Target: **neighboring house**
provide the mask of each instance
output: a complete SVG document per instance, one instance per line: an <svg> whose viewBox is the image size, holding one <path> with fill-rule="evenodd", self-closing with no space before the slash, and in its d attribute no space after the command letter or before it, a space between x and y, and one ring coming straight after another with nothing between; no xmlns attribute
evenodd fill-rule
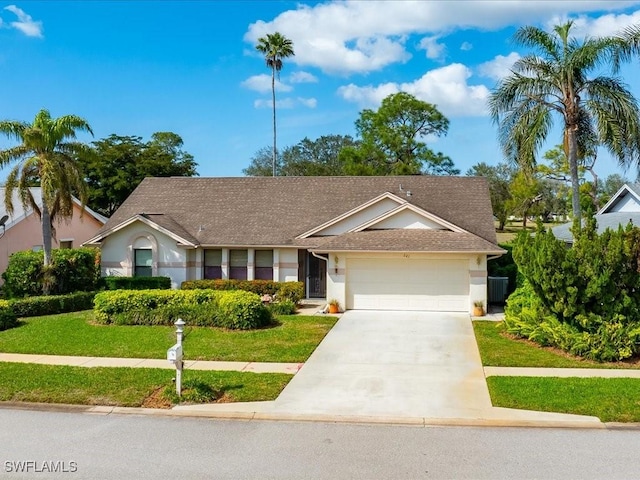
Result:
<svg viewBox="0 0 640 480"><path fill-rule="evenodd" d="M597 231L600 233L604 232L607 228L616 229L620 226L624 227L630 223L640 227L640 184L624 184L600 210L596 213L594 217L597 223ZM573 237L571 233L572 222L553 227L552 231L555 237L569 243L573 243Z"/></svg>
<svg viewBox="0 0 640 480"><path fill-rule="evenodd" d="M12 199L14 210L12 215L8 215L4 202L5 189L0 186L0 217L8 216L4 227L0 227L0 272L4 272L7 268L9 256L14 252L26 250L41 250L43 246L42 227L38 214L30 208L24 209L18 194L14 191ZM87 207L81 217L81 202L74 198L74 211L71 219L60 219L53 223L57 234L52 240L52 248L71 248L80 247L82 243L94 236L104 225L107 219ZM38 205L42 204L41 188L32 186L31 192Z"/></svg>
<svg viewBox="0 0 640 480"><path fill-rule="evenodd" d="M392 309L397 310L471 311L474 301L486 301L487 257L505 253L497 244L487 183L480 177L401 176L397 177L256 177L234 178L148 178L143 181L96 235L85 243L102 248L103 275L168 275L176 288L185 280L208 278L261 279L304 282L307 297L337 299L346 309Z"/></svg>

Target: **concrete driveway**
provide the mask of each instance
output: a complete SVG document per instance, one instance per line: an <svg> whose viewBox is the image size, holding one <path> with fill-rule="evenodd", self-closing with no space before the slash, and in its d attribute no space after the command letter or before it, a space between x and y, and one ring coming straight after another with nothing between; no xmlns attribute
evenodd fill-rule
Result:
<svg viewBox="0 0 640 480"><path fill-rule="evenodd" d="M347 311L274 403L272 411L294 414L451 418L478 418L492 407L469 315L453 313L371 311Z"/></svg>

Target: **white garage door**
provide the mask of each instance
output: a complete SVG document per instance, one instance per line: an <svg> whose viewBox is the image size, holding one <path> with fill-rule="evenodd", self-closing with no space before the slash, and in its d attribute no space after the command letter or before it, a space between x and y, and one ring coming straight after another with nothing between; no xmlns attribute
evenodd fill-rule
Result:
<svg viewBox="0 0 640 480"><path fill-rule="evenodd" d="M397 259L363 258L361 259L349 259L347 263L346 293L347 293L347 309L392 310L458 311L469 312L469 269L467 260L453 260Z"/></svg>

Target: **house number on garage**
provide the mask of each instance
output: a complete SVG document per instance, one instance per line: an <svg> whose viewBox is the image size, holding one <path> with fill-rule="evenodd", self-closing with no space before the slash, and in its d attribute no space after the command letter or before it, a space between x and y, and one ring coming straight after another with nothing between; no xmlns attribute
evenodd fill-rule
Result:
<svg viewBox="0 0 640 480"><path fill-rule="evenodd" d="M410 258L410 254L406 253L404 253L403 256L403 258Z"/></svg>

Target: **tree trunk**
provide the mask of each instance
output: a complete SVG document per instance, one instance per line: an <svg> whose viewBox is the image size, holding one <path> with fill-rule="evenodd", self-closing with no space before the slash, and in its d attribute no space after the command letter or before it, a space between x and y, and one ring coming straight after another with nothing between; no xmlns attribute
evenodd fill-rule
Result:
<svg viewBox="0 0 640 480"><path fill-rule="evenodd" d="M46 202L43 197L43 203L41 211L41 216L43 240L43 252L44 256L43 265L43 295L49 295L51 288L51 268L52 234L50 214Z"/></svg>
<svg viewBox="0 0 640 480"><path fill-rule="evenodd" d="M277 152L276 141L276 113L275 90L275 67L272 67L272 95L273 117L273 142L272 165L272 176L275 177L276 175Z"/></svg>
<svg viewBox="0 0 640 480"><path fill-rule="evenodd" d="M572 191L572 207L574 228L581 229L581 216L578 165L577 126L568 126L566 130L568 149L567 156L569 165Z"/></svg>

